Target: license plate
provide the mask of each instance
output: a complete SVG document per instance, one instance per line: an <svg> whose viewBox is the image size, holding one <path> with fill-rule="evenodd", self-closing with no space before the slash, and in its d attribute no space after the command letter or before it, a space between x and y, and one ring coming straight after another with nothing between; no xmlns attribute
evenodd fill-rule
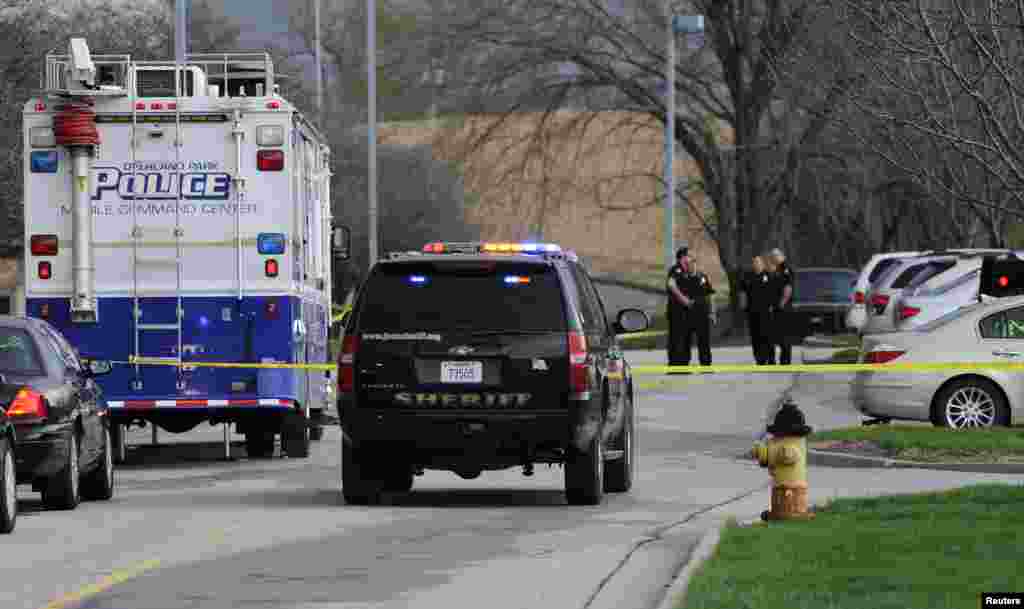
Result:
<svg viewBox="0 0 1024 609"><path fill-rule="evenodd" d="M455 362L445 361L441 363L441 383L482 383L482 362L474 361L461 361Z"/></svg>

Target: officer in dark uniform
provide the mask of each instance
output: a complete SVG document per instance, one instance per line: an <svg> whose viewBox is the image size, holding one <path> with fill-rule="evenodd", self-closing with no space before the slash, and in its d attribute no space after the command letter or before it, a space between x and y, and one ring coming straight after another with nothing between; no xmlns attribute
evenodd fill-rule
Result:
<svg viewBox="0 0 1024 609"><path fill-rule="evenodd" d="M774 283L766 269L764 259L760 256L754 256L752 263L752 270L746 275L741 283L742 293L744 300L743 306L747 314L749 332L755 361L759 365L774 364L774 350L769 333L771 320L770 313L772 302Z"/></svg>
<svg viewBox="0 0 1024 609"><path fill-rule="evenodd" d="M785 256L780 249L776 248L769 253L773 268L771 284L773 284L772 319L771 323L776 333L776 337L773 342L779 346L779 365L791 365L793 334L793 320L792 309L794 284L792 270L787 263ZM774 344L770 349L774 355Z"/></svg>
<svg viewBox="0 0 1024 609"><path fill-rule="evenodd" d="M677 263L669 270L667 281L668 297L667 315L669 326L668 360L670 366L682 366L689 365L692 355L691 336L696 333L700 365L710 365L712 361L710 345L710 324L716 320L710 297L714 290L707 275L694 271L687 247L681 247L676 254Z"/></svg>

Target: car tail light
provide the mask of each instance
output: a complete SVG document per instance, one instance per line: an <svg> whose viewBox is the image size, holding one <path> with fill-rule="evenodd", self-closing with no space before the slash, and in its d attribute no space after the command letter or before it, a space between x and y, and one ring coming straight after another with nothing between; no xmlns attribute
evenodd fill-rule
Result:
<svg viewBox="0 0 1024 609"><path fill-rule="evenodd" d="M45 398L39 393L27 387L19 389L6 412L7 416L19 422L43 420L48 416L48 410Z"/></svg>
<svg viewBox="0 0 1024 609"><path fill-rule="evenodd" d="M423 246L423 252L428 253L443 253L445 248L443 243L436 242L438 243L429 243Z"/></svg>
<svg viewBox="0 0 1024 609"><path fill-rule="evenodd" d="M853 296L853 300L855 304L865 304L865 295L863 291L857 290Z"/></svg>
<svg viewBox="0 0 1024 609"><path fill-rule="evenodd" d="M260 171L279 171L283 170L284 164L284 152L281 150L259 150L257 153L257 166Z"/></svg>
<svg viewBox="0 0 1024 609"><path fill-rule="evenodd" d="M50 307L48 303L42 303L40 306L40 319L49 319L50 315Z"/></svg>
<svg viewBox="0 0 1024 609"><path fill-rule="evenodd" d="M155 102L150 104L150 109L155 110L163 110L165 104L157 102Z"/></svg>
<svg viewBox="0 0 1024 609"><path fill-rule="evenodd" d="M271 320L278 319L279 315L279 309L277 301L273 300L268 300L265 305L264 313L265 319Z"/></svg>
<svg viewBox="0 0 1024 609"><path fill-rule="evenodd" d="M276 259L271 258L265 261L265 275L268 277L278 277L278 263Z"/></svg>
<svg viewBox="0 0 1024 609"><path fill-rule="evenodd" d="M900 307L898 314L899 319L902 320L908 319L920 313L920 308L905 305Z"/></svg>
<svg viewBox="0 0 1024 609"><path fill-rule="evenodd" d="M145 110L147 105L143 102L137 102L135 105L135 109L138 110Z"/></svg>
<svg viewBox="0 0 1024 609"><path fill-rule="evenodd" d="M58 254L58 236L54 234L37 234L30 237L30 251L33 256L54 256Z"/></svg>
<svg viewBox="0 0 1024 609"><path fill-rule="evenodd" d="M870 302L874 309L875 314L882 314L885 310L890 300L890 297L886 295L877 294L870 297Z"/></svg>
<svg viewBox="0 0 1024 609"><path fill-rule="evenodd" d="M354 363L355 355L359 345L359 338L355 335L349 335L344 337L338 365L339 371L339 376L338 387L340 393L351 393L354 389Z"/></svg>
<svg viewBox="0 0 1024 609"><path fill-rule="evenodd" d="M569 350L570 376L570 391L574 393L582 393L589 391L589 373L587 345L585 336L579 332L573 331L568 334Z"/></svg>
<svg viewBox="0 0 1024 609"><path fill-rule="evenodd" d="M38 264L38 277L41 279L46 280L50 279L52 275L52 271L50 262L46 261L40 261Z"/></svg>
<svg viewBox="0 0 1024 609"><path fill-rule="evenodd" d="M898 358L903 355L906 351L887 349L877 350L867 353L865 357L865 363L870 364L883 364Z"/></svg>

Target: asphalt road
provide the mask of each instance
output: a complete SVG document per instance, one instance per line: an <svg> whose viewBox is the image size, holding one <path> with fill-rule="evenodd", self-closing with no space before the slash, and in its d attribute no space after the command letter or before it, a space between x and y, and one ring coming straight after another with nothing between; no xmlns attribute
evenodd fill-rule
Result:
<svg viewBox="0 0 1024 609"><path fill-rule="evenodd" d="M218 460L220 429L207 427L184 435L160 435L169 445L133 448L129 464L118 469L116 498L109 503L84 503L74 512L46 511L27 487L20 487L22 512L15 533L0 540L1 608L163 609L293 608L320 609L397 607L580 608L653 607L704 528L704 516L734 504L753 511L768 475L752 462L738 459L761 429L772 404L791 383L789 375L673 377L668 387L643 392L638 399L640 476L631 494L608 496L603 506L581 508L564 505L561 470L542 466L528 479L515 469L465 481L449 473L428 472L409 495L391 496L383 507L344 506L339 493L339 429L330 427L307 460ZM860 420L838 401L809 410L813 425L839 425ZM747 349L720 349L716 362L747 362ZM628 354L632 361L658 361L662 353ZM864 489L864 481L846 483L837 476L828 483ZM149 431L138 431L133 441L147 443Z"/></svg>

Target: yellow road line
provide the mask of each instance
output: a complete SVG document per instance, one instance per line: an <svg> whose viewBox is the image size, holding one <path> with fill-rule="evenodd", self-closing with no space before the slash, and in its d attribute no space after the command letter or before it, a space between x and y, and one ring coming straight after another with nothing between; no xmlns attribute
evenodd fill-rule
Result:
<svg viewBox="0 0 1024 609"><path fill-rule="evenodd" d="M80 604L90 597L98 595L114 586L118 585L156 568L160 565L160 560L148 560L128 568L117 570L95 583L84 587L78 591L67 594L59 599L53 601L41 609L63 609Z"/></svg>

